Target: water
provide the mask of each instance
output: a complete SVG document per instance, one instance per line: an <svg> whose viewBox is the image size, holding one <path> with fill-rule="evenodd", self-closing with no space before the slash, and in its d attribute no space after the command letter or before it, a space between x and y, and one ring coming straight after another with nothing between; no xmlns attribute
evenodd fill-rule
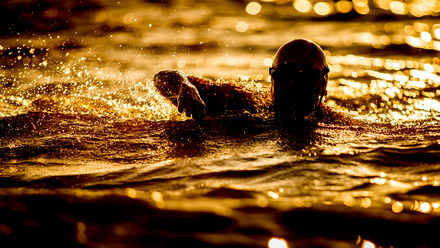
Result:
<svg viewBox="0 0 440 248"><path fill-rule="evenodd" d="M434 1L414 2L358 1L315 5L315 11L303 1L281 1L252 3L237 1L77 1L2 2L1 13L10 19L0 25L1 82L0 89L0 240L2 247L38 245L72 247L349 247L436 247L440 207L440 128L438 120L440 87L438 4ZM160 70L174 68L222 82L234 81L262 94L269 94L268 68L278 47L292 38L309 38L320 44L327 53L331 69L326 104L347 116L348 121L301 126L285 126L264 115L238 115L209 118L206 125L200 126L182 115L154 89L152 78Z"/></svg>

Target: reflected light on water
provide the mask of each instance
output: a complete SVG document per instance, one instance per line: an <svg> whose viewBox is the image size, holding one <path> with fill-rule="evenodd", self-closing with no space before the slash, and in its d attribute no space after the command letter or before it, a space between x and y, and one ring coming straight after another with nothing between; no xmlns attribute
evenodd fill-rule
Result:
<svg viewBox="0 0 440 248"><path fill-rule="evenodd" d="M123 18L123 23L126 24L131 24L136 21L135 17L133 13L128 13L124 15Z"/></svg>
<svg viewBox="0 0 440 248"><path fill-rule="evenodd" d="M335 3L335 7L338 12L343 13L347 13L351 11L352 11L353 7L352 3L349 1L342 0Z"/></svg>
<svg viewBox="0 0 440 248"><path fill-rule="evenodd" d="M424 99L414 104L414 106L418 109L429 111L435 111L440 112L440 102L436 100L427 98Z"/></svg>
<svg viewBox="0 0 440 248"><path fill-rule="evenodd" d="M160 208L164 208L165 206L165 202L163 200L163 194L157 191L156 191L151 194L151 197L156 204L157 207Z"/></svg>
<svg viewBox="0 0 440 248"><path fill-rule="evenodd" d="M248 23L244 22L239 22L235 25L237 26L235 27L237 32L243 33L247 31L249 26Z"/></svg>
<svg viewBox="0 0 440 248"><path fill-rule="evenodd" d="M431 212L431 204L428 202L422 202L420 205L418 212L419 211L423 213L427 213Z"/></svg>
<svg viewBox="0 0 440 248"><path fill-rule="evenodd" d="M432 39L431 34L428 32L425 31L421 32L421 39L425 42L430 42Z"/></svg>
<svg viewBox="0 0 440 248"><path fill-rule="evenodd" d="M374 248L376 247L375 244L367 240L364 240L361 247L364 248Z"/></svg>
<svg viewBox="0 0 440 248"><path fill-rule="evenodd" d="M439 212L440 210L440 203L438 202L434 202L433 204L432 202L432 207L434 212Z"/></svg>
<svg viewBox="0 0 440 248"><path fill-rule="evenodd" d="M434 26L434 32L435 38L439 39L440 41L440 26L438 25L436 26Z"/></svg>
<svg viewBox="0 0 440 248"><path fill-rule="evenodd" d="M420 22L416 22L412 25L407 25L404 30L406 34L405 39L406 44L416 48L421 48L431 50L435 50L440 51L440 24L429 25L425 23Z"/></svg>
<svg viewBox="0 0 440 248"><path fill-rule="evenodd" d="M263 62L264 66L270 67L271 65L272 67L273 59L269 58L265 58Z"/></svg>
<svg viewBox="0 0 440 248"><path fill-rule="evenodd" d="M361 205L361 207L366 208L367 208L371 207L372 203L371 199L369 198L362 198Z"/></svg>
<svg viewBox="0 0 440 248"><path fill-rule="evenodd" d="M177 67L180 69L184 68L186 65L186 61L184 60L179 60L177 63Z"/></svg>
<svg viewBox="0 0 440 248"><path fill-rule="evenodd" d="M435 203L433 203L431 204L430 202L420 201L415 200L411 205L411 206L410 210L415 211L422 213L428 214L429 213L433 211L437 211L435 207L434 206ZM436 206L438 206L437 204Z"/></svg>
<svg viewBox="0 0 440 248"><path fill-rule="evenodd" d="M391 209L394 213L399 213L403 211L404 207L402 203L397 201L398 202L393 203Z"/></svg>
<svg viewBox="0 0 440 248"><path fill-rule="evenodd" d="M78 222L76 226L76 239L79 243L84 245L87 244L88 240L88 237L86 233L87 228L86 225L82 222Z"/></svg>
<svg viewBox="0 0 440 248"><path fill-rule="evenodd" d="M247 13L251 15L255 15L259 13L260 13L260 12L262 8L261 4L257 2L250 2L246 7L246 9L245 9Z"/></svg>
<svg viewBox="0 0 440 248"><path fill-rule="evenodd" d="M438 73L440 69L438 58L433 58L432 63L428 63L424 60L416 61L397 59L370 58L352 55L345 56L330 56L329 60L331 68L331 73L336 76L334 80L330 77L328 88L328 103L332 104L331 99L337 99L339 98L351 101L355 104L361 99L367 96L377 97L378 101L356 106L357 108L353 111L353 105L346 109L338 106L342 111L349 111L354 115L363 115L370 120L376 121L385 119L398 122L436 117L440 111L440 102L436 99L440 94L440 90L436 90L440 85L440 77ZM425 30L429 27L419 24L406 29L409 34L412 30ZM375 38L365 33L363 40L367 39L372 40ZM358 70L346 70L355 66L361 68ZM374 179L373 183L381 183L381 179Z"/></svg>
<svg viewBox="0 0 440 248"><path fill-rule="evenodd" d="M393 212L397 214L402 212L406 209L410 211L414 211L426 214L428 214L432 212L440 212L440 203L438 202L430 202L414 200L415 201L409 202L405 202L395 201L391 206L392 213ZM386 198L384 202L387 203L391 203L391 199L390 198Z"/></svg>
<svg viewBox="0 0 440 248"><path fill-rule="evenodd" d="M403 1L401 0L376 0L372 1L364 0L355 0L349 1L345 0L337 1L327 1L295 0L292 5L297 12L310 14L313 10L318 16L326 16L335 13L348 13L353 11L361 15L366 15L370 13L371 8L378 8L396 15L411 15L416 17L431 16L438 16L440 11L440 5L438 1L416 0ZM262 6L254 2L250 2L245 11L250 14L258 14ZM288 1L265 0L264 2L273 2L279 4L284 4Z"/></svg>
<svg viewBox="0 0 440 248"><path fill-rule="evenodd" d="M358 236L358 238L356 242L356 245L360 245L360 247L365 248L374 248L377 246L374 243L368 240L364 239L360 236Z"/></svg>
<svg viewBox="0 0 440 248"><path fill-rule="evenodd" d="M313 6L312 5L308 0L295 0L293 4L294 8L298 11L302 13L307 13L311 11Z"/></svg>
<svg viewBox="0 0 440 248"><path fill-rule="evenodd" d="M105 11L101 11L97 12L97 13L95 17L95 21L99 23L105 22L107 19L107 15Z"/></svg>
<svg viewBox="0 0 440 248"><path fill-rule="evenodd" d="M350 196L345 196L343 199L343 204L349 207L354 207L356 204L356 199L354 197Z"/></svg>
<svg viewBox="0 0 440 248"><path fill-rule="evenodd" d="M315 12L319 15L324 16L331 14L333 10L333 5L329 3L325 2L319 2L315 4L313 8Z"/></svg>
<svg viewBox="0 0 440 248"><path fill-rule="evenodd" d="M372 178L371 180L370 178L370 182L371 184L384 185L387 181L387 179L385 178Z"/></svg>
<svg viewBox="0 0 440 248"><path fill-rule="evenodd" d="M398 1L392 1L389 6L392 13L393 12L395 14L402 15L406 15L408 13L408 9L407 8L406 3Z"/></svg>
<svg viewBox="0 0 440 248"><path fill-rule="evenodd" d="M162 193L156 191L154 192L153 192L151 196L154 201L159 202L157 201L161 201L163 200L163 196Z"/></svg>
<svg viewBox="0 0 440 248"><path fill-rule="evenodd" d="M268 206L269 205L269 201L264 197L258 197L256 201L257 206L258 206L262 208L264 208Z"/></svg>
<svg viewBox="0 0 440 248"><path fill-rule="evenodd" d="M360 14L365 15L369 13L370 11L369 5L367 0L353 0L354 7L355 11L359 13Z"/></svg>
<svg viewBox="0 0 440 248"><path fill-rule="evenodd" d="M268 242L268 248L288 248L287 242L283 239L277 238L271 238Z"/></svg>
<svg viewBox="0 0 440 248"><path fill-rule="evenodd" d="M276 200L277 199L279 198L279 195L276 193L272 191L269 191L268 194L268 196Z"/></svg>
<svg viewBox="0 0 440 248"><path fill-rule="evenodd" d="M136 190L132 188L126 188L125 193L128 197L132 198L136 198L137 194Z"/></svg>

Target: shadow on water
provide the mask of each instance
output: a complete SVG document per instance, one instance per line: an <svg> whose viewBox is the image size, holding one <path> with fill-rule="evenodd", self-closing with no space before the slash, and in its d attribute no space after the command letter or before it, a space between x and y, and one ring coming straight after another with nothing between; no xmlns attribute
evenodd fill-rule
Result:
<svg viewBox="0 0 440 248"><path fill-rule="evenodd" d="M163 138L168 140L170 146L168 151L174 157L195 157L202 156L208 152L204 144L204 140L206 139L206 130L201 126L197 124L193 121L185 121L183 122L168 122L164 123L163 130Z"/></svg>
<svg viewBox="0 0 440 248"><path fill-rule="evenodd" d="M316 146L319 141L319 136L315 132L317 127L317 123L312 121L302 121L298 122L292 122L278 123L277 127L275 127L279 135L279 141L280 145L284 151L307 151L311 149Z"/></svg>

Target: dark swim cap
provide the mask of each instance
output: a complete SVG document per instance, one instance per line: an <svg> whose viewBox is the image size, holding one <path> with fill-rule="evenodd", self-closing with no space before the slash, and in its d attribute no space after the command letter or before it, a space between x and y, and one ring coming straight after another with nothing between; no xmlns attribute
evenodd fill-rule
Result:
<svg viewBox="0 0 440 248"><path fill-rule="evenodd" d="M279 48L276 53L273 61L272 68L275 69L282 64L289 63L306 64L314 68L322 71L328 69L328 65L326 57L321 47L312 41L304 39L295 39L286 43Z"/></svg>

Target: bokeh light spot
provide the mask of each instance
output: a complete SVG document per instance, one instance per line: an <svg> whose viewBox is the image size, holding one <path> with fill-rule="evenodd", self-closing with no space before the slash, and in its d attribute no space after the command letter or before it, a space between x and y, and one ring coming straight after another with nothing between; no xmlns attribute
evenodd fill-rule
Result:
<svg viewBox="0 0 440 248"><path fill-rule="evenodd" d="M408 13L408 10L406 4L400 1L392 1L390 4L390 9L394 14L403 15L404 15Z"/></svg>
<svg viewBox="0 0 440 248"><path fill-rule="evenodd" d="M434 36L438 39L440 40L440 27L436 27L434 30Z"/></svg>
<svg viewBox="0 0 440 248"><path fill-rule="evenodd" d="M100 11L96 14L95 19L95 21L99 23L103 22L107 20L107 15L105 11Z"/></svg>
<svg viewBox="0 0 440 248"><path fill-rule="evenodd" d="M124 24L133 24L131 23L135 22L135 18L133 14L134 13L128 13L123 16L123 20Z"/></svg>
<svg viewBox="0 0 440 248"><path fill-rule="evenodd" d="M157 191L156 191L152 193L151 196L153 200L157 202L162 201L163 201L163 197L162 193L161 193Z"/></svg>
<svg viewBox="0 0 440 248"><path fill-rule="evenodd" d="M428 202L424 202L420 204L419 211L423 213L427 213L431 212L431 204Z"/></svg>
<svg viewBox="0 0 440 248"><path fill-rule="evenodd" d="M409 8L410 13L416 17L421 17L428 14L428 10L426 9L424 5L420 4L411 4Z"/></svg>
<svg viewBox="0 0 440 248"><path fill-rule="evenodd" d="M432 38L430 33L429 32L423 31L420 36L421 36L421 39L425 42L431 42Z"/></svg>
<svg viewBox="0 0 440 248"><path fill-rule="evenodd" d="M312 9L312 4L307 0L295 0L293 4L294 8L299 12L303 13L307 13L311 11Z"/></svg>
<svg viewBox="0 0 440 248"><path fill-rule="evenodd" d="M132 198L136 198L137 194L136 190L132 188L126 188L125 193L128 197Z"/></svg>
<svg viewBox="0 0 440 248"><path fill-rule="evenodd" d="M335 5L337 11L341 13L347 13L351 11L352 11L353 7L351 2L343 0L342 1L338 1Z"/></svg>
<svg viewBox="0 0 440 248"><path fill-rule="evenodd" d="M179 60L177 63L178 68L184 68L186 65L186 60Z"/></svg>
<svg viewBox="0 0 440 248"><path fill-rule="evenodd" d="M247 4L246 9L245 9L247 13L251 15L255 15L259 13L261 11L262 7L260 3L256 2L249 2L251 3Z"/></svg>
<svg viewBox="0 0 440 248"><path fill-rule="evenodd" d="M238 22L236 25L236 31L242 33L246 32L247 31L249 26L248 23L244 22Z"/></svg>
<svg viewBox="0 0 440 248"><path fill-rule="evenodd" d="M404 208L402 203L400 202L396 202L394 203L393 203L391 208L394 213L398 213L402 212Z"/></svg>
<svg viewBox="0 0 440 248"><path fill-rule="evenodd" d="M315 12L319 15L323 16L331 14L332 10L332 6L329 3L325 2L319 2L315 4L313 8Z"/></svg>
<svg viewBox="0 0 440 248"><path fill-rule="evenodd" d="M361 202L361 207L366 208L372 207L371 206L372 202L370 198L363 198Z"/></svg>
<svg viewBox="0 0 440 248"><path fill-rule="evenodd" d="M269 191L268 194L268 196L276 200L277 199L279 198L279 195L276 193L272 191Z"/></svg>
<svg viewBox="0 0 440 248"><path fill-rule="evenodd" d="M271 248L288 248L288 246L285 240L284 239L276 238L271 238L268 243L268 247Z"/></svg>
<svg viewBox="0 0 440 248"><path fill-rule="evenodd" d="M274 61L270 58L265 58L263 62L264 65L269 67L272 66L273 62Z"/></svg>
<svg viewBox="0 0 440 248"><path fill-rule="evenodd" d="M353 0L354 7L355 11L359 13L360 14L365 15L369 13L370 11L369 7L368 2L367 0Z"/></svg>
<svg viewBox="0 0 440 248"><path fill-rule="evenodd" d="M375 244L367 240L364 240L362 246L362 248L374 248L376 247Z"/></svg>
<svg viewBox="0 0 440 248"><path fill-rule="evenodd" d="M78 222L76 226L76 238L79 243L84 245L87 244L88 240L88 238L86 232L87 228L86 225L82 222Z"/></svg>
<svg viewBox="0 0 440 248"><path fill-rule="evenodd" d="M356 202L356 199L354 197L350 196L345 196L343 199L344 206L345 205L349 207L351 207L355 206Z"/></svg>

